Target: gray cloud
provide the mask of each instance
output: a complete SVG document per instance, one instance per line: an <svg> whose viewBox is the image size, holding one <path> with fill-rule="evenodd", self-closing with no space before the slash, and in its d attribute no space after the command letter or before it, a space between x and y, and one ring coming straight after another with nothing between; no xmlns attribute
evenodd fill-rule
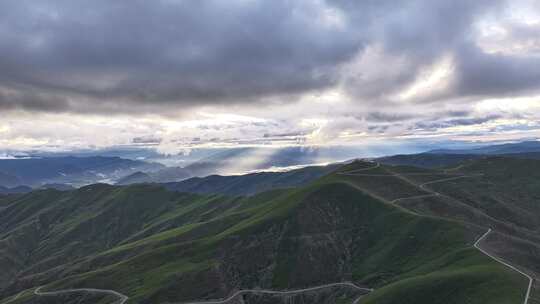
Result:
<svg viewBox="0 0 540 304"><path fill-rule="evenodd" d="M456 93L465 96L477 95L484 96L510 96L517 95L534 91L538 91L540 83L540 57L532 57L520 55L488 54L477 48L472 46L468 46L460 48L457 58L458 81L456 84Z"/></svg>
<svg viewBox="0 0 540 304"><path fill-rule="evenodd" d="M0 84L14 90L12 84L42 91L30 102L39 106L17 105L32 110L54 106L47 101L51 95L61 94L72 99L68 106L85 110L98 109L105 103L169 103L185 105L249 101L265 96L294 94L327 87L336 84L336 65L347 60L362 47L362 41L346 23L344 27L322 19L327 7L318 1L119 1L71 1L61 0L40 2L16 0L0 2ZM79 104L81 96L90 99L81 101L96 103L89 108ZM10 107L5 100L0 107Z"/></svg>
<svg viewBox="0 0 540 304"><path fill-rule="evenodd" d="M365 118L368 122L399 122L409 120L415 117L414 115L410 114L387 113L378 112L371 112L366 115Z"/></svg>
<svg viewBox="0 0 540 304"><path fill-rule="evenodd" d="M380 61L373 67L368 70L362 70L363 66L357 67L352 76L345 79L348 90L354 95L364 99L379 102L388 94L405 88L417 78L421 70L431 65L444 56L451 55L458 56L464 54L460 52L461 48L472 43L471 38L474 23L479 18L502 7L503 1L491 1L487 0L473 1L464 0L446 1L417 0L401 2L397 6L395 1L368 1L370 10L368 14L374 19L369 28L370 44L379 46L384 57L375 59ZM358 1L338 0L337 2L347 8L358 19L364 19L366 14L364 5L358 5ZM370 77L370 74L376 74L376 78Z"/></svg>
<svg viewBox="0 0 540 304"><path fill-rule="evenodd" d="M467 126L476 125L484 123L498 119L503 117L500 115L488 115L490 116L480 117L460 118L456 119L444 120L421 122L416 123L413 129L433 130L442 129L450 127L461 126Z"/></svg>
<svg viewBox="0 0 540 304"><path fill-rule="evenodd" d="M386 95L401 90L417 78L422 69L450 54L454 59L456 79L444 98L517 94L536 90L540 82L540 58L526 55L487 54L475 44L474 23L487 14L496 14L505 9L508 2L502 0L454 1L417 0L402 2L386 0L219 1L145 0L125 1L95 0L91 1L55 0L49 1L7 0L0 3L0 110L23 109L32 111L103 112L107 113L160 112L203 105L267 103L269 99L287 103L303 93L341 86L356 100L367 103L384 104ZM367 49L376 47L385 55L368 67L354 64L355 60L369 61ZM538 29L514 26L512 32L518 38L525 39L538 33ZM408 119L389 113L383 118L371 113L367 119L376 120ZM427 96L427 101L440 101L436 97ZM343 72L343 66L349 66L347 74Z"/></svg>

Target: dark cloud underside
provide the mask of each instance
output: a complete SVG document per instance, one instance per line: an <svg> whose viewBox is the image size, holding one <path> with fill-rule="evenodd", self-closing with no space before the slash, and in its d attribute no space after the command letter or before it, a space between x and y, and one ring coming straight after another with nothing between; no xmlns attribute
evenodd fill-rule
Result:
<svg viewBox="0 0 540 304"><path fill-rule="evenodd" d="M56 108L48 99L60 94L70 98L69 107L86 109L78 100L88 98L87 102L203 104L211 103L251 101L260 97L303 92L327 87L336 84L336 65L347 60L362 47L361 39L352 28L340 26L324 19L326 5L314 1L75 1L16 1L0 2L0 90L2 96L11 95L14 100L29 98L31 101L20 103L0 98L0 108L19 107L33 109ZM28 89L40 91L32 96L22 95Z"/></svg>
<svg viewBox="0 0 540 304"><path fill-rule="evenodd" d="M477 46L474 35L474 24L486 14L497 14L509 4L501 0L439 0L388 1L316 0L289 1L285 0L191 1L174 0L144 1L5 0L0 3L0 110L23 109L33 111L99 112L163 112L173 107L177 109L202 105L256 103L263 103L276 96L282 102L290 102L293 96L340 86L358 102L384 103L384 95L401 90L417 78L420 72L444 56L454 57L455 77L451 91L444 93L446 98L453 98L482 95L518 94L537 90L540 80L540 57L489 54ZM343 69L370 47L376 47L390 58L400 58L401 66L391 66L391 62L381 62L371 70L350 68L347 74ZM537 34L537 29L514 27L513 33L522 40ZM373 73L380 73L380 77L373 78Z"/></svg>

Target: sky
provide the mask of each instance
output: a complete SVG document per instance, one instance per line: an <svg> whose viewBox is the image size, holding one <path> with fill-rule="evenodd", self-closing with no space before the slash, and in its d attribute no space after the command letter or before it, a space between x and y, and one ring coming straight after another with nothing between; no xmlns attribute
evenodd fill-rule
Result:
<svg viewBox="0 0 540 304"><path fill-rule="evenodd" d="M309 0L190 0L92 0L2 0L0 4L0 150L48 150L97 149L118 146L150 147L163 154L172 155L200 148L371 145L420 141L438 143L508 141L540 138L540 2L532 0L410 0Z"/></svg>

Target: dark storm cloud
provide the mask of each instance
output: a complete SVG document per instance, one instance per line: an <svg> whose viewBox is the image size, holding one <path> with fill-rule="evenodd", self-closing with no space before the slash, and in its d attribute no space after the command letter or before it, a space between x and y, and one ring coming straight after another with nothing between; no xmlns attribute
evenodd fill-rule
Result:
<svg viewBox="0 0 540 304"><path fill-rule="evenodd" d="M16 0L0 2L0 87L9 87L14 83L39 90L44 94L59 93L73 98L72 107L77 110L77 95L87 96L95 103L115 102L120 103L139 102L144 103L177 102L183 105L252 100L264 96L292 94L328 87L336 83L336 65L347 60L362 47L360 36L347 27L343 28L323 18L325 5L316 1L124 1L45 1L41 2ZM36 96L35 102L42 100L42 107L51 106L43 96ZM9 107L4 100L1 107Z"/></svg>
<svg viewBox="0 0 540 304"><path fill-rule="evenodd" d="M401 66L385 66L394 62L380 62L381 70L388 69L389 73L383 75L374 82L368 75L364 81L355 76L346 80L349 91L355 95L377 101L383 95L402 89L416 79L420 70L432 64L443 56L450 54L460 47L470 38L471 28L476 19L486 13L494 11L501 6L501 1L482 0L476 1L463 0L447 1L420 0L399 2L391 1L366 1L370 10L365 10L366 4L358 4L363 2L348 0L334 0L338 4L345 8L354 20L363 20L367 18L371 20L368 30L371 43L380 47L385 56L401 58ZM360 71L356 72L362 75L379 71Z"/></svg>
<svg viewBox="0 0 540 304"><path fill-rule="evenodd" d="M411 81L416 78L420 69L435 62L443 56L449 56L453 58L454 79L451 87L444 97L462 97L481 96L490 97L494 96L501 97L537 92L540 84L540 58L536 53L539 47L534 50L520 54L491 53L480 48L477 43L474 31L475 23L483 16L490 13L496 15L508 8L509 1L477 1L459 0L457 1L415 1L408 13L403 14L404 18L388 27L385 31L385 49L395 54L406 55L412 64L409 73L401 73L399 80ZM515 39L521 42L536 39L536 43L540 42L537 37L540 30L538 25L526 26L506 23L505 28L510 39ZM404 83L397 80L394 87L385 87L380 89L381 93L399 86ZM506 41L501 43L500 47L510 47ZM440 101L431 99L428 95L428 101Z"/></svg>
<svg viewBox="0 0 540 304"><path fill-rule="evenodd" d="M459 50L457 63L458 81L456 84L456 93L464 96L475 95L500 96L510 96L531 91L538 91L540 83L540 57L533 56L495 54L487 54L478 48L473 46L468 46Z"/></svg>
<svg viewBox="0 0 540 304"><path fill-rule="evenodd" d="M0 2L0 109L24 109L34 111L112 112L134 112L165 111L200 105L267 102L268 97L280 96L283 103L302 93L320 90L342 84L351 95L362 101L380 102L381 96L400 89L415 79L421 69L449 54L456 58L456 86L449 96L485 95L527 91L540 84L538 59L486 54L476 46L471 33L474 22L483 15L505 8L501 0L446 0L380 1L327 0L297 1L278 0L198 1L169 0L151 1L118 1L100 0L90 1L56 0L47 1L8 0ZM392 72L373 80L368 75L375 71L355 70L353 75L343 75L341 68L371 46L379 46L386 56L403 58L404 66L380 66ZM522 30L519 35L530 35L531 31Z"/></svg>
<svg viewBox="0 0 540 304"><path fill-rule="evenodd" d="M37 88L22 86L16 86L13 88L6 88L0 87L0 110L25 109L36 111L62 111L68 107L68 102L65 97L47 93Z"/></svg>

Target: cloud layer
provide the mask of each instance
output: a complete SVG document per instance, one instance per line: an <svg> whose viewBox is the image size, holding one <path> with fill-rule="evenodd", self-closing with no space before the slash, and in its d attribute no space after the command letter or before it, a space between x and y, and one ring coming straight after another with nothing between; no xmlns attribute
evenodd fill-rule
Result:
<svg viewBox="0 0 540 304"><path fill-rule="evenodd" d="M362 40L349 25L341 11L321 1L106 1L39 1L3 1L0 5L0 51L3 55L0 60L2 93L0 103L3 108L23 108L33 110L60 110L82 112L116 109L120 111L133 110L132 106L140 106L141 111L147 111L146 104L158 112L161 107L250 102L271 96L296 94L325 88L337 84L336 66L352 57L362 47Z"/></svg>
<svg viewBox="0 0 540 304"><path fill-rule="evenodd" d="M540 87L540 8L536 1L470 0L357 1L353 0L274 0L197 1L181 0L89 1L55 0L49 1L8 0L0 2L0 112L4 119L0 124L0 147L21 146L21 141L63 145L68 141L86 145L139 144L158 144L164 152L179 147L214 143L229 144L322 144L336 139L340 142L376 137L467 136L476 139L501 131L521 130L523 136L536 136ZM62 117L66 129L42 133L25 128L27 120L39 121L44 131L59 122L48 122L45 117ZM105 140L93 136L112 113L111 139ZM87 123L87 136L77 136L77 120ZM503 103L519 103L525 107L501 108ZM120 127L127 121L138 128Z"/></svg>

